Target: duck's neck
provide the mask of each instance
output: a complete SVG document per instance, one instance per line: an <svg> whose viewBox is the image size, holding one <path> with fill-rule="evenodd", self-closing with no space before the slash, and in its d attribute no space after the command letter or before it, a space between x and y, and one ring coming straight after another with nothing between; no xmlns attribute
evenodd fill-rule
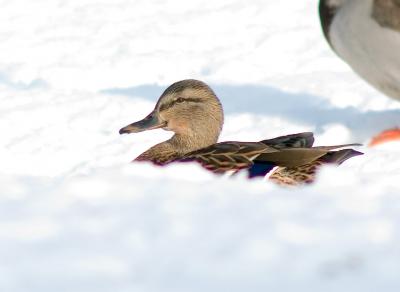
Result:
<svg viewBox="0 0 400 292"><path fill-rule="evenodd" d="M186 154L193 151L212 145L216 143L218 139L219 133L213 133L212 131L205 135L188 135L176 134L168 140L167 140L152 147L140 155L134 160L139 161L150 161L156 164L162 165L173 161L182 158Z"/></svg>
<svg viewBox="0 0 400 292"><path fill-rule="evenodd" d="M201 135L197 134L191 135L176 134L168 140L164 142L170 144L176 152L182 155L186 154L193 151L209 146L216 143L218 139L219 133L207 133L207 135Z"/></svg>

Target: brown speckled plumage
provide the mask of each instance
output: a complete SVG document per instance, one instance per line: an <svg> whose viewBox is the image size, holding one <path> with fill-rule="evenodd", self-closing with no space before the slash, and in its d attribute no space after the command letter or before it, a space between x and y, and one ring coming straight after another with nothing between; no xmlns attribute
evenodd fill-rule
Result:
<svg viewBox="0 0 400 292"><path fill-rule="evenodd" d="M347 155L340 156L341 161L336 160L336 156L332 154L341 152L332 150L349 146L356 144L318 147L312 147L314 140L312 133L299 133L256 142L242 142L232 141L216 143L223 125L223 113L221 104L213 91L205 83L195 80L184 80L173 84L164 91L157 103L154 110L144 119L129 125L121 129L120 133L134 133L151 129L160 128L173 131L174 135L170 139L152 147L137 157L134 161L149 161L161 166L173 162L185 162L196 161L207 169L216 173L235 172L245 169L249 171L249 177L255 177L252 173L254 167L261 165L267 166L258 176L266 175L275 166L279 166L278 170L270 176L272 180L281 184L289 185L312 182L317 169L323 163L339 163L351 157L360 153L350 149Z"/></svg>

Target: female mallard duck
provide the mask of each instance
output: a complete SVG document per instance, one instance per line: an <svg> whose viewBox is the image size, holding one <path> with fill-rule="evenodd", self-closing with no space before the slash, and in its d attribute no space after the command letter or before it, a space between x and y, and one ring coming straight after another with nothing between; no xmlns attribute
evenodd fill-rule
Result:
<svg viewBox="0 0 400 292"><path fill-rule="evenodd" d="M204 167L217 173L247 169L249 177L264 176L277 166L279 168L270 175L272 180L285 184L295 184L313 181L317 167L325 163L340 163L352 157L363 153L350 149L335 151L331 150L359 144L331 146L312 147L314 140L312 133L300 133L257 142L226 142L216 143L222 128L224 117L221 103L211 88L203 82L191 79L177 82L168 87L160 97L153 111L144 119L120 129L119 133L137 133L143 131L160 128L175 132L170 139L152 147L137 157L134 161L149 161L159 165L163 165L176 161L197 161Z"/></svg>
<svg viewBox="0 0 400 292"><path fill-rule="evenodd" d="M400 101L400 59L399 55L400 49L400 0L320 0L319 7L320 18L323 32L326 39L331 47L337 54L340 57L351 66L354 71L378 90L390 97ZM388 141L400 139L400 127L383 132L372 140L370 146Z"/></svg>

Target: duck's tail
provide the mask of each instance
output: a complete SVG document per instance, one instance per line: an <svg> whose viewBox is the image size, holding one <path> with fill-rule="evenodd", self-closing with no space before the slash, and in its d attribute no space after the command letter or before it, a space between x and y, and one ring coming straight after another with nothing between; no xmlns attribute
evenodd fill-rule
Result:
<svg viewBox="0 0 400 292"><path fill-rule="evenodd" d="M345 161L351 158L356 156L363 155L363 153L355 150L353 149L342 149L344 150L332 151L328 152L327 154L320 158L321 162L326 163L332 163L340 165L341 164Z"/></svg>
<svg viewBox="0 0 400 292"><path fill-rule="evenodd" d="M330 151L313 162L301 166L295 167L280 167L272 173L269 179L280 185L297 185L306 184L314 182L318 172L321 166L328 164L334 164L339 165L350 158L356 156L363 155L363 153L352 149L344 149L336 151Z"/></svg>

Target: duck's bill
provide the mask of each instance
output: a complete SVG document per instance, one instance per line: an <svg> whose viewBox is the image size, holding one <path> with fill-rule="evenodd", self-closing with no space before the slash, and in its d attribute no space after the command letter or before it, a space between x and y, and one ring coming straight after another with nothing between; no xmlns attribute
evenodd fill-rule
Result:
<svg viewBox="0 0 400 292"><path fill-rule="evenodd" d="M142 120L135 122L120 129L119 132L121 134L137 133L139 132L160 128L162 128L166 126L166 122L161 120L153 111L152 113Z"/></svg>

